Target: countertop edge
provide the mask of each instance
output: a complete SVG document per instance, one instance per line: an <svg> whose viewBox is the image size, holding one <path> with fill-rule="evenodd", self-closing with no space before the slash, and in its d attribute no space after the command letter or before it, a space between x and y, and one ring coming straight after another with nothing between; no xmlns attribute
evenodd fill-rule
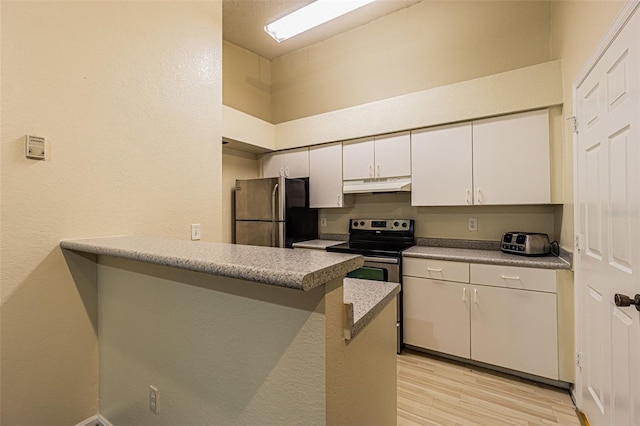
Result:
<svg viewBox="0 0 640 426"><path fill-rule="evenodd" d="M400 293L401 287L399 283L394 283L346 278L343 284L345 290L350 286L357 282L363 283L370 282L364 285L383 285L391 287L384 292L383 296L378 298L371 303L364 304L368 307L366 312L354 320L353 324L346 325L350 328L350 337L346 339L348 341L353 340L393 299ZM349 300L345 297L344 304L351 303L355 305L361 301L358 296L349 298ZM362 291L362 298L371 297L371 293Z"/></svg>
<svg viewBox="0 0 640 426"><path fill-rule="evenodd" d="M421 258L428 259L451 261L484 264L525 267L544 269L567 270L571 270L571 264L565 259L561 257L523 257L515 255L507 255L497 250L495 254L490 250L456 248L451 250L456 250L459 254L445 253L438 253L437 250L444 250L446 248L421 246L415 246L411 249L407 250L402 253L403 257ZM428 253L421 253L413 249L417 247L432 250ZM510 256L509 258L500 258L501 255ZM482 256L477 253L481 252Z"/></svg>
<svg viewBox="0 0 640 426"><path fill-rule="evenodd" d="M318 239L314 240L310 240L306 241L298 242L292 244L293 248L300 248L313 249L324 250L328 247L344 243L344 241L330 240L323 240Z"/></svg>
<svg viewBox="0 0 640 426"><path fill-rule="evenodd" d="M343 277L349 272L362 266L363 260L361 256L357 256L337 262L333 265L322 267L306 273L289 271L285 274L277 274L273 269L225 263L217 263L213 261L204 261L200 259L192 259L184 256L170 255L154 252L150 250L139 250L97 245L96 240L112 240L116 238L137 238L135 237L103 237L103 238L83 240L79 239L62 240L59 244L62 249L99 255L109 256L203 273L228 277L299 290L306 291L325 284L334 279ZM174 241L178 244L190 243L189 241L164 239L156 239L167 242ZM209 243L199 242L197 244L222 245L222 243ZM143 241L146 237L136 237Z"/></svg>

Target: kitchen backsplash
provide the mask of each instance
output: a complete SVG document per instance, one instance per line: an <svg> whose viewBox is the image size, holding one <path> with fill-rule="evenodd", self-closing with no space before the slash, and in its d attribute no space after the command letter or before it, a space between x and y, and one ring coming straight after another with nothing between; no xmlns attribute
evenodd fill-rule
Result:
<svg viewBox="0 0 640 426"><path fill-rule="evenodd" d="M423 207L412 207L410 203L411 197L410 193L393 193L389 194L357 194L353 207L337 209L320 209L319 218L326 218L326 226L319 226L320 234L347 234L349 218L409 218L415 220L415 235L420 238L437 238L498 241L504 232L511 231L545 232L553 240L559 238L562 219L562 205L490 206ZM478 231L468 231L468 218L477 218Z"/></svg>

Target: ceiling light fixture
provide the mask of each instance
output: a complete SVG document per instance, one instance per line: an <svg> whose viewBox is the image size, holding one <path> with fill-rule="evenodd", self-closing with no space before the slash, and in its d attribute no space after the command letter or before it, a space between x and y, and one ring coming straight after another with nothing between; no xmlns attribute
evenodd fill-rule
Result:
<svg viewBox="0 0 640 426"><path fill-rule="evenodd" d="M306 31L375 1L376 0L316 0L316 1L283 17L264 27L265 31L278 42L280 42Z"/></svg>

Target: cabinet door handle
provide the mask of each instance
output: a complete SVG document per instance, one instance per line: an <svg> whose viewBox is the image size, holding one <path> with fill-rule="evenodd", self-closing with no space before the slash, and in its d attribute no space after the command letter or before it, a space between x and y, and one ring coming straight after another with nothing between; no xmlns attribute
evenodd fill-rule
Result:
<svg viewBox="0 0 640 426"><path fill-rule="evenodd" d="M279 171L280 172L280 176L285 176L285 172L284 167L281 167Z"/></svg>
<svg viewBox="0 0 640 426"><path fill-rule="evenodd" d="M285 177L289 177L289 167L285 167Z"/></svg>
<svg viewBox="0 0 640 426"><path fill-rule="evenodd" d="M518 276L512 276L504 275L505 274L501 275L501 278L509 280L520 280L520 277Z"/></svg>
<svg viewBox="0 0 640 426"><path fill-rule="evenodd" d="M374 177L373 172L373 165L371 164L369 164L369 177Z"/></svg>
<svg viewBox="0 0 640 426"><path fill-rule="evenodd" d="M427 267L427 271L432 272L442 272L442 268L435 268Z"/></svg>
<svg viewBox="0 0 640 426"><path fill-rule="evenodd" d="M462 301L466 303L467 301L467 294L466 287L463 287L462 297Z"/></svg>
<svg viewBox="0 0 640 426"><path fill-rule="evenodd" d="M476 304L478 303L477 290L478 289L474 289L474 303Z"/></svg>
<svg viewBox="0 0 640 426"><path fill-rule="evenodd" d="M470 199L471 193L472 192L468 189L466 189L465 199L467 204L470 205L472 204L472 200Z"/></svg>
<svg viewBox="0 0 640 426"><path fill-rule="evenodd" d="M338 194L337 197L337 205L340 206L342 205L341 200L341 194Z"/></svg>
<svg viewBox="0 0 640 426"><path fill-rule="evenodd" d="M378 163L377 168L377 177L380 177L381 175L380 169L380 165Z"/></svg>

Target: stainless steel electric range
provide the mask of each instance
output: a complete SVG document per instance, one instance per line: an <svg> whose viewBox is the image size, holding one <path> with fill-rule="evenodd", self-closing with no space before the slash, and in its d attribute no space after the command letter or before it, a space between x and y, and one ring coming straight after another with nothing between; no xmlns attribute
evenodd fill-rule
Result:
<svg viewBox="0 0 640 426"><path fill-rule="evenodd" d="M410 219L351 219L349 226L349 241L345 243L328 247L327 251L344 253L359 254L364 256L365 262L363 267L348 274L347 277L402 283L402 251L415 245L414 226L414 220ZM398 297L397 324L397 350L399 354L402 347L402 293Z"/></svg>

